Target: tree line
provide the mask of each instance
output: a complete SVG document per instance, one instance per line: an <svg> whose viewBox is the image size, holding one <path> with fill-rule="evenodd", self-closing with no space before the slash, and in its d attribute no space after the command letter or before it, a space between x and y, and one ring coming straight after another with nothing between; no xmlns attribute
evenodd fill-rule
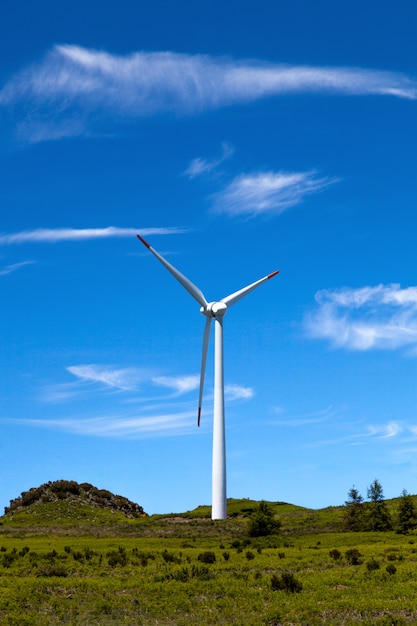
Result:
<svg viewBox="0 0 417 626"><path fill-rule="evenodd" d="M394 517L391 513L384 499L383 489L381 484L376 478L367 489L367 496L368 500L366 502L354 485L348 492L348 499L345 503L346 508L344 513L343 524L344 531L383 531L396 530L400 533L407 533L417 527L417 513L412 496L404 489L399 499L398 508Z"/></svg>

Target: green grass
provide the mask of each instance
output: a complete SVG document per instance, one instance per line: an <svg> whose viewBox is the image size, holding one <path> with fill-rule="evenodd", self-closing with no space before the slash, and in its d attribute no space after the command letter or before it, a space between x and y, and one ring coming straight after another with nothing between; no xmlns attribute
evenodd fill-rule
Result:
<svg viewBox="0 0 417 626"><path fill-rule="evenodd" d="M6 515L0 521L0 623L9 626L64 624L101 625L229 625L268 626L357 624L387 626L417 623L417 535L399 535L394 532L374 533L341 533L343 506L315 511L280 502L268 503L282 521L281 535L250 540L247 536L248 516L258 503L250 500L229 500L230 519L221 522L208 520L209 509L204 507L182 514L130 519L121 513L72 503L66 510L64 501L34 505L25 511ZM291 574L302 587L298 594L272 588L271 579ZM349 557L351 549L359 551L356 566ZM394 516L397 503L393 500L389 505ZM207 557L206 552L214 553L215 561Z"/></svg>

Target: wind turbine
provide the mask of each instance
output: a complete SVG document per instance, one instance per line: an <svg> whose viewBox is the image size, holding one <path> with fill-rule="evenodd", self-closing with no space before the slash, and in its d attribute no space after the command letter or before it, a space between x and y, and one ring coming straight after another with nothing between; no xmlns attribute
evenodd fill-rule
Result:
<svg viewBox="0 0 417 626"><path fill-rule="evenodd" d="M228 309L242 298L262 284L278 274L278 270L218 301L208 302L200 289L173 266L146 241L138 234L138 238L190 294L200 305L200 313L206 317L203 339L200 378L198 416L198 427L200 422L206 364L212 319L215 321L214 377L214 404L213 427L212 476L212 520L226 520L226 457L225 434L224 383L223 319Z"/></svg>

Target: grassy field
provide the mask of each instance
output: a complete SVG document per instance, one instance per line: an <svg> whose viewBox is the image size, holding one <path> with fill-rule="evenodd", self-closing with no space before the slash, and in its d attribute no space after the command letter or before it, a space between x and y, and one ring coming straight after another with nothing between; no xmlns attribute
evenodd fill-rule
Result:
<svg viewBox="0 0 417 626"><path fill-rule="evenodd" d="M281 503L270 503L282 521L281 533L277 536L248 539L248 516L257 505L252 500L229 501L230 518L224 522L213 522L207 518L209 510L203 506L186 514L134 519L103 509L60 502L35 505L28 510L6 515L0 521L0 624L20 626L58 624L107 625L189 625L230 624L256 626L343 624L390 625L417 624L417 536L391 532L342 533L343 506L316 511ZM389 504L394 515L396 506L394 501Z"/></svg>

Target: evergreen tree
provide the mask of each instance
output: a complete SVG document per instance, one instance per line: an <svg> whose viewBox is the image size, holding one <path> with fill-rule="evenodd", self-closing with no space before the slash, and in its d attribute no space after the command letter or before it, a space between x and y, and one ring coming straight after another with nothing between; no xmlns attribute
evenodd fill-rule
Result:
<svg viewBox="0 0 417 626"><path fill-rule="evenodd" d="M417 527L417 516L416 511L412 497L408 494L406 490L404 489L401 494L398 512L398 527L399 531L405 534L411 530Z"/></svg>
<svg viewBox="0 0 417 626"><path fill-rule="evenodd" d="M364 520L363 499L358 490L353 485L348 494L348 500L344 502L346 507L343 520L343 528L347 531L358 531L363 530Z"/></svg>
<svg viewBox="0 0 417 626"><path fill-rule="evenodd" d="M367 489L367 496L370 501L367 505L366 529L370 531L385 531L392 530L393 526L390 514L384 499L382 485L376 478Z"/></svg>
<svg viewBox="0 0 417 626"><path fill-rule="evenodd" d="M266 536L278 533L281 526L281 521L275 518L273 511L265 501L261 501L255 513L251 516L249 528L249 536L256 537Z"/></svg>

